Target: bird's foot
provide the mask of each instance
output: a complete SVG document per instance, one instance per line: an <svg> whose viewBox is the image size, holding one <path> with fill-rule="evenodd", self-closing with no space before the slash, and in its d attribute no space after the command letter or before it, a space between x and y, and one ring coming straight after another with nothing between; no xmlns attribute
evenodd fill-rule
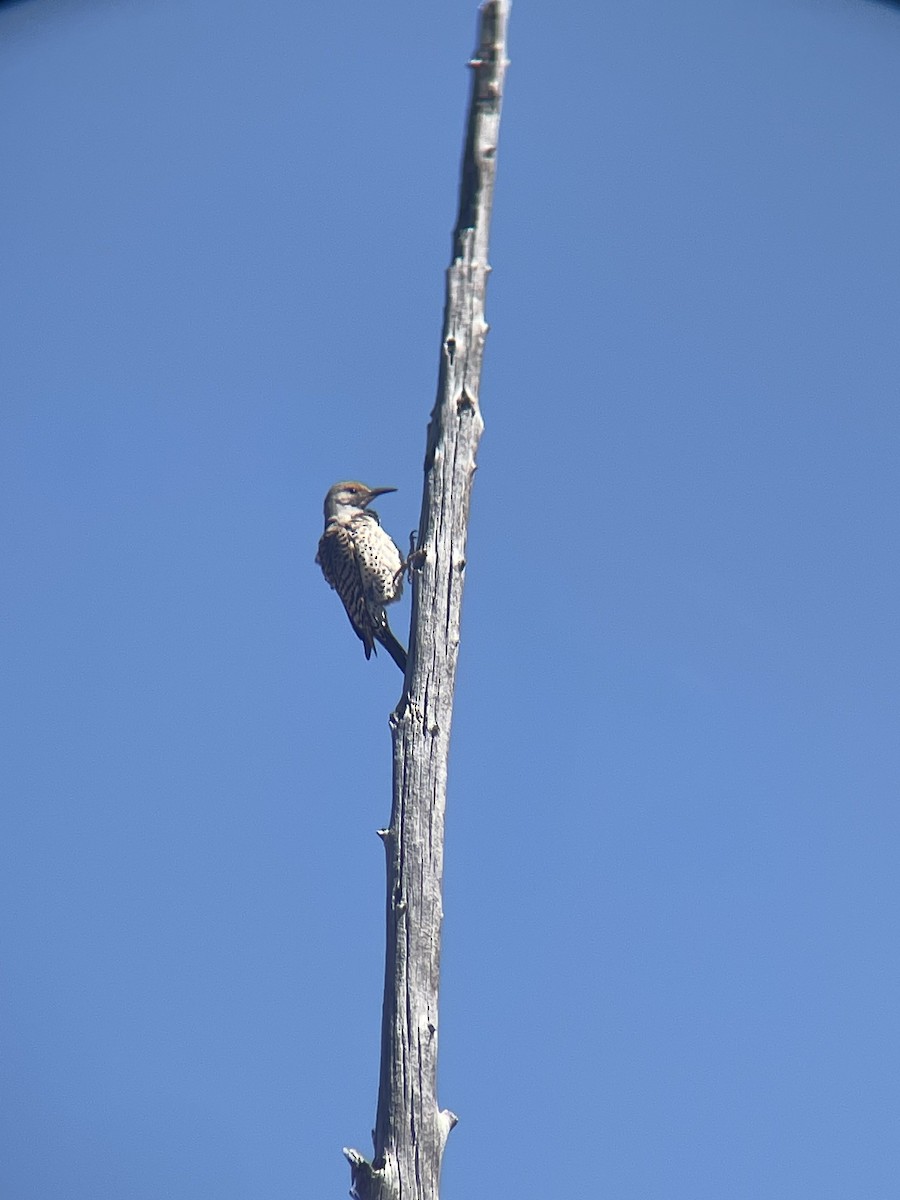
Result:
<svg viewBox="0 0 900 1200"><path fill-rule="evenodd" d="M426 557L426 552L424 548L417 548L417 533L414 529L410 534L409 540L410 544L409 554L401 567L398 577L404 574L411 585L413 581L413 571L420 568Z"/></svg>

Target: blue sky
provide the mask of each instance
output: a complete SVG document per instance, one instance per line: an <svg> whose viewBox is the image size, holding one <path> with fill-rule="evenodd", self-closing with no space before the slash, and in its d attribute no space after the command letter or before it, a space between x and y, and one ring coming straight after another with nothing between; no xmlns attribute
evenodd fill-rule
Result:
<svg viewBox="0 0 900 1200"><path fill-rule="evenodd" d="M894 1200L898 1175L898 451L900 380L900 8L861 0L699 0L551 5L515 0L494 220L482 446L472 516L447 830L440 1098L461 1117L445 1154L444 1197L613 1195L619 1200ZM402 543L417 520L475 19L472 3L329 6L201 0L34 0L0 7L2 298L2 704L3 1120L0 1191L11 1200L273 1200L347 1194L342 1144L368 1151L375 1106L383 947L383 856L375 832L389 817L389 714L400 680L386 654L369 663L313 562L326 487L342 476L400 488L381 502L382 520Z"/></svg>

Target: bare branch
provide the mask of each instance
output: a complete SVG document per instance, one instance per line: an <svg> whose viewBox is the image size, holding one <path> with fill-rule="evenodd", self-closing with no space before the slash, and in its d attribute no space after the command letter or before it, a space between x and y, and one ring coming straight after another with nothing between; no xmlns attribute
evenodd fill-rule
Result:
<svg viewBox="0 0 900 1200"><path fill-rule="evenodd" d="M350 1164L354 1195L361 1200L437 1200L443 1148L457 1117L437 1104L436 1083L444 825L448 755L458 651L468 517L477 448L483 429L479 400L480 376L487 326L484 316L489 232L504 77L509 0L488 0L481 6L477 50L470 64L473 75L452 259L448 272L438 391L427 434L424 489L418 543L421 553L414 567L412 628L405 692L391 719L393 743L393 802L390 828L381 832L387 858L387 934L380 1079L372 1163L355 1150L344 1150Z"/></svg>

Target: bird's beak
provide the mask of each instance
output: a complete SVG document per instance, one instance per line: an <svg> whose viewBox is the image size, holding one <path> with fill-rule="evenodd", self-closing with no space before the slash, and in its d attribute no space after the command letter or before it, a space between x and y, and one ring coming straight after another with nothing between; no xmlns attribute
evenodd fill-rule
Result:
<svg viewBox="0 0 900 1200"><path fill-rule="evenodd" d="M380 487L376 488L370 489L369 496L370 500L380 495L390 493L396 492L398 489L394 487Z"/></svg>

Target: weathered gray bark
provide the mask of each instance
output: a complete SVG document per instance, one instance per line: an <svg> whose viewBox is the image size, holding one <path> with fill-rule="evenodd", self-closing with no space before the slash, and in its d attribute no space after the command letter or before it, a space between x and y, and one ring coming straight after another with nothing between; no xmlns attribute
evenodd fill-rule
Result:
<svg viewBox="0 0 900 1200"><path fill-rule="evenodd" d="M483 427L479 403L479 385L485 338L484 300L488 273L488 241L506 55L509 0L486 0L480 11L478 45L472 62L473 84L462 165L459 208L448 275L438 391L427 434L424 489L418 544L424 555L414 571L411 639L404 693L391 719L393 743L393 802L390 828L381 831L387 858L387 935L380 1078L372 1162L354 1150L344 1150L351 1165L353 1194L361 1200L438 1200L442 1151L457 1117L438 1106L436 1086L444 824L448 754L459 640L468 515L477 447Z"/></svg>

